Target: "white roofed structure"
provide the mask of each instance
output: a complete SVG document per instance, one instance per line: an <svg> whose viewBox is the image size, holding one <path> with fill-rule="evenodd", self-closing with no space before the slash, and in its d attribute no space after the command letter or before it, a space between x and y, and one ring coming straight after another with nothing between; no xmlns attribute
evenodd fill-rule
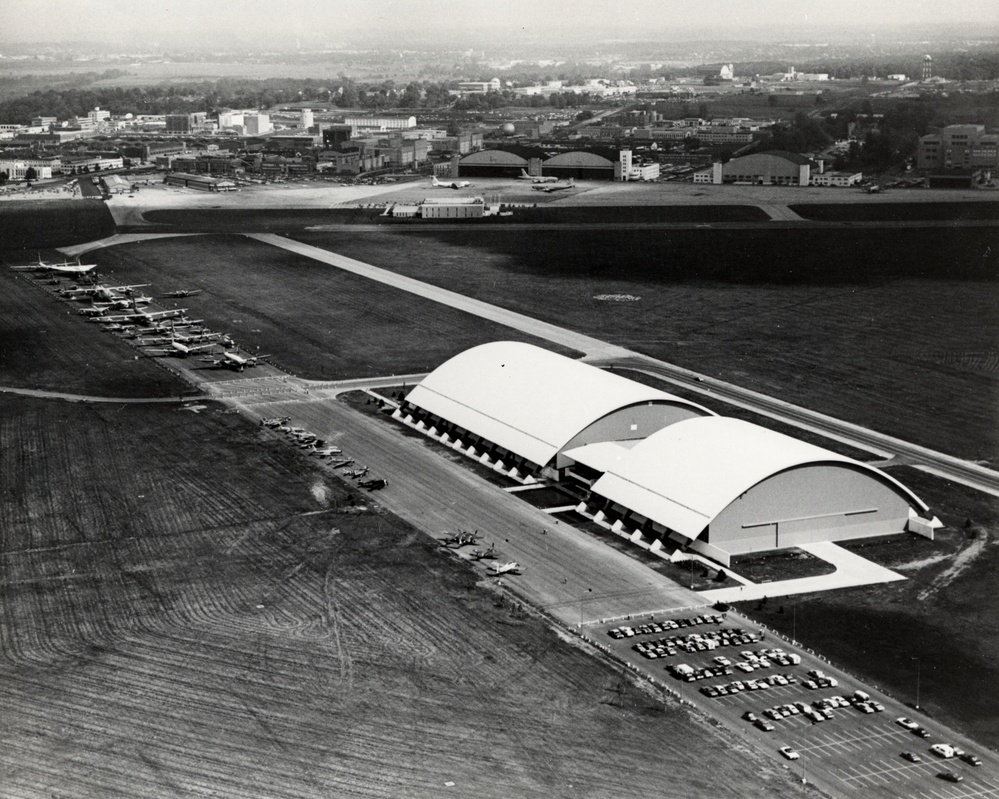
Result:
<svg viewBox="0 0 999 799"><path fill-rule="evenodd" d="M605 502L613 515L651 536L700 551L727 564L730 555L789 547L797 544L875 536L906 531L910 518L928 514L928 508L915 494L885 472L844 456L742 420L715 416L684 420L656 432L628 449L602 443L566 451L564 457L603 474L593 483L591 502Z"/></svg>
<svg viewBox="0 0 999 799"><path fill-rule="evenodd" d="M558 464L558 455L563 449L600 441L638 440L676 422L713 413L692 402L535 346L516 342L493 342L469 349L442 364L407 395L404 411L438 430L450 429L450 438L477 443L479 452L492 451L496 458L519 462L530 470Z"/></svg>

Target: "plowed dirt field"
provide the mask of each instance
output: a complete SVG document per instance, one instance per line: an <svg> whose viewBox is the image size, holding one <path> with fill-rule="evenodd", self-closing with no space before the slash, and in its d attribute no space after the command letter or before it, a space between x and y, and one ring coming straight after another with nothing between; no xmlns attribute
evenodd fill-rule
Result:
<svg viewBox="0 0 999 799"><path fill-rule="evenodd" d="M798 796L785 771L729 744L711 725L634 687L616 671L477 584L473 573L399 520L376 509L358 510L371 496L356 496L302 454L235 415L209 405L198 414L161 406L97 406L0 396L0 471L4 476L0 509L0 794L21 799L64 797L437 797L452 789L454 796Z"/></svg>

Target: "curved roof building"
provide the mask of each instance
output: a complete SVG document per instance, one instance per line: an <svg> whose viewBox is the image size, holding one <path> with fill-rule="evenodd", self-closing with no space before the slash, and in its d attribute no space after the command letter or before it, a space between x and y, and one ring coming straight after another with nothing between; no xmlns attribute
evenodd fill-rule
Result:
<svg viewBox="0 0 999 799"><path fill-rule="evenodd" d="M595 153L583 151L571 151L554 156L544 161L542 165L542 174L555 176L563 178L592 179L614 179L614 162Z"/></svg>
<svg viewBox="0 0 999 799"><path fill-rule="evenodd" d="M493 342L469 349L442 364L413 389L406 398L406 411L438 426L449 427L466 442L477 438L483 449L493 449L499 457L526 462L530 468L560 465L557 455L565 449L600 441L636 441L681 420L713 413L700 405L532 345L514 342Z"/></svg>
<svg viewBox="0 0 999 799"><path fill-rule="evenodd" d="M809 185L812 161L802 155L787 151L774 150L760 153L754 153L732 159L722 166L722 181L771 185Z"/></svg>
<svg viewBox="0 0 999 799"><path fill-rule="evenodd" d="M638 527L652 528L661 538L692 547L726 563L729 555L789 547L801 544L891 534L906 530L910 517L928 514L928 508L915 494L885 472L842 455L738 419L715 416L685 420L654 433L628 450L602 444L566 451L566 457L604 474L592 485L592 493Z"/></svg>
<svg viewBox="0 0 999 799"><path fill-rule="evenodd" d="M528 160L510 151L497 149L488 149L469 154L460 160L458 166L460 176L483 177L515 177L528 167Z"/></svg>

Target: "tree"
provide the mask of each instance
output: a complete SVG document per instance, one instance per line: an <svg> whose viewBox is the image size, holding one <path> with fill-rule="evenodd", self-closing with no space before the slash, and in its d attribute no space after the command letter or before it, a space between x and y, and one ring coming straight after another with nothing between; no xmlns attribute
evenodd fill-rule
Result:
<svg viewBox="0 0 999 799"><path fill-rule="evenodd" d="M25 174L25 180L30 183L32 181L36 180L38 176L37 170L33 167L28 167Z"/></svg>
<svg viewBox="0 0 999 799"><path fill-rule="evenodd" d="M767 101L769 107L778 107L778 97L774 94L770 94Z"/></svg>
<svg viewBox="0 0 999 799"><path fill-rule="evenodd" d="M5 185L9 178L9 173L6 171L0 171L0 186Z"/></svg>

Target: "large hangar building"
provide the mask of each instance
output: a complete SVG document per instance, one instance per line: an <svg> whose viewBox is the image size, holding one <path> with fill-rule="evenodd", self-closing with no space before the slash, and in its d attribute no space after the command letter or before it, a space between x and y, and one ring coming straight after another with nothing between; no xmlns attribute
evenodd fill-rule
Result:
<svg viewBox="0 0 999 799"><path fill-rule="evenodd" d="M738 419L716 416L683 421L657 432L627 450L613 443L599 443L566 451L562 457L599 476L592 483L587 509L617 527L635 533L669 552L690 549L729 566L732 555L789 548L805 544L880 536L910 531L931 537L937 522L921 499L887 473L851 458Z"/></svg>
<svg viewBox="0 0 999 799"><path fill-rule="evenodd" d="M543 470L558 470L567 464L561 452L596 442L636 442L669 425L692 417L713 415L711 411L691 402L535 346L514 342L495 342L471 348L443 363L410 392L396 417L479 459L522 478L539 476Z"/></svg>
<svg viewBox="0 0 999 799"><path fill-rule="evenodd" d="M745 421L720 416L695 403L526 343L494 342L469 349L442 364L411 391L393 417L449 446L523 482L558 481L583 499L577 510L664 557L679 559L693 551L729 567L733 556L812 544L912 532L931 538L939 524L925 503L892 476L872 466Z"/></svg>

